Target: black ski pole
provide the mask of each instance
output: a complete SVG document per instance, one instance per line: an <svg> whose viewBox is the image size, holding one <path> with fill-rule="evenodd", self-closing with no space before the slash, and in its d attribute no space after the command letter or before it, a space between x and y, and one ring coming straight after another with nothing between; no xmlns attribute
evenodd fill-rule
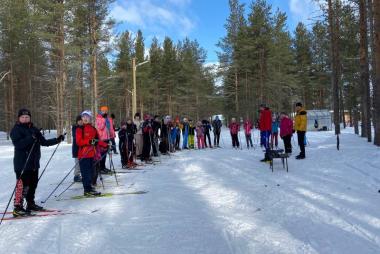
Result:
<svg viewBox="0 0 380 254"><path fill-rule="evenodd" d="M47 168L49 164L56 152L61 143L61 142L59 143L58 144L54 150L48 161L40 175L37 182L39 182L39 181L43 175ZM66 133L62 134L65 135L66 135Z"/></svg>
<svg viewBox="0 0 380 254"><path fill-rule="evenodd" d="M113 169L113 171L116 183L117 183L117 186L119 186L118 180L117 177L116 172L113 161L112 156L112 152L110 149L108 152L109 156L110 166L110 170Z"/></svg>
<svg viewBox="0 0 380 254"><path fill-rule="evenodd" d="M4 211L2 217L0 221L0 225L1 225L4 219L6 213L8 209L11 202L12 198L15 193L17 187L18 181L22 181L21 178L26 168L27 164L29 160L36 143L37 143L37 139L36 139L33 144L30 150L27 158L24 165L19 178L17 179L16 184L14 188L12 193L5 210Z"/></svg>

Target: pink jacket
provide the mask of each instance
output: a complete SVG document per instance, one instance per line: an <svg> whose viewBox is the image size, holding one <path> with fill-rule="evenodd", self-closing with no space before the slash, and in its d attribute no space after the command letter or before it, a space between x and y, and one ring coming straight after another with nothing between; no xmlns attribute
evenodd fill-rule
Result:
<svg viewBox="0 0 380 254"><path fill-rule="evenodd" d="M98 134L100 140L105 140L113 138L115 138L115 134L113 122L112 118L108 117L107 118L109 121L110 125L109 129L107 128L106 123L106 119L100 114L98 114L96 118L96 127Z"/></svg>
<svg viewBox="0 0 380 254"><path fill-rule="evenodd" d="M250 135L251 133L252 128L253 130L253 123L252 125L251 121L245 121L244 124L244 130L246 135Z"/></svg>
<svg viewBox="0 0 380 254"><path fill-rule="evenodd" d="M286 117L285 117L281 120L280 125L280 137L283 137L288 135L292 135L293 131L293 122L290 118Z"/></svg>
<svg viewBox="0 0 380 254"><path fill-rule="evenodd" d="M229 127L231 135L232 134L238 134L238 133L240 130L240 123L239 125L236 121L235 123L230 123Z"/></svg>

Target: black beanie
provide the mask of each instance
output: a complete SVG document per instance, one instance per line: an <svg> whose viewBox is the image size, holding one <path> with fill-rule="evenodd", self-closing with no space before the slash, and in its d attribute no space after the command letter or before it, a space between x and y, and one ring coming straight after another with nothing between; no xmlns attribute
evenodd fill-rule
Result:
<svg viewBox="0 0 380 254"><path fill-rule="evenodd" d="M29 115L27 116L31 117L31 112L27 109L23 108L19 110L18 113L18 117L22 116L23 115Z"/></svg>
<svg viewBox="0 0 380 254"><path fill-rule="evenodd" d="M302 103L301 102L297 102L296 105L296 107L302 107Z"/></svg>

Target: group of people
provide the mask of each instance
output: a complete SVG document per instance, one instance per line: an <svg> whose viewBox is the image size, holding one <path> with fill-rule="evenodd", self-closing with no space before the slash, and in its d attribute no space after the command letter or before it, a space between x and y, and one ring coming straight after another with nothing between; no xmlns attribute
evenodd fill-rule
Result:
<svg viewBox="0 0 380 254"><path fill-rule="evenodd" d="M284 141L284 152L288 154L292 154L292 147L291 140L294 133L297 132L298 142L300 149L300 154L296 156L296 159L305 159L305 138L307 127L307 112L299 101L296 105L296 113L294 123L287 113L281 112L279 115L273 114L269 107L264 104L260 105L259 116L256 127L260 130L260 143L261 147L265 148L265 156L262 162L270 161L270 150L278 149L278 135ZM232 118L231 122L228 126L232 141L233 148L239 148L241 144L239 134L241 124L236 121L236 118ZM246 143L248 149L253 147L252 136L253 124L248 118L243 122L243 126Z"/></svg>
<svg viewBox="0 0 380 254"><path fill-rule="evenodd" d="M203 149L209 147L220 147L222 122L217 115L211 122L206 119L194 122L190 119L184 117L181 121L178 117L173 120L170 116L166 116L162 119L158 116L144 115L143 120L138 112L133 119L128 119L120 123L120 127L116 129L113 114L109 115L107 106L101 106L95 120L91 111L86 110L76 117L76 122L72 128L73 141L72 150L72 155L75 160L74 182L82 182L85 196L96 196L101 194L95 188L99 174L109 174L112 170L106 167L107 154L111 157L112 152L117 154L115 138L117 132L119 139L119 148L122 167L128 169L133 169L137 166L136 159L140 159L142 162L151 163L153 157L185 149ZM31 111L22 108L18 113L18 119L10 134L15 149L14 164L14 170L16 174L16 181L13 216L22 216L34 211L42 210L43 208L35 203L35 192L37 187L39 174L40 146L49 146L61 143L65 138L63 134L55 138L47 140L31 122ZM260 105L260 115L257 126L260 131L261 144L266 150L264 161L269 160L269 151L278 145L278 132L284 143L285 152L289 154L292 152L291 140L293 133L297 131L298 141L301 152L295 159L305 159L305 137L307 121L306 112L303 108L301 103L296 103L297 112L294 123L284 111L279 117L273 116L271 110L264 105ZM228 126L230 131L233 148L240 148L240 143L239 133L241 124L237 122L235 117ZM252 137L253 123L247 119L243 124L247 148L253 147ZM213 145L211 141L211 130L214 135ZM26 210L24 206L24 200L26 200ZM95 122L95 126L91 123Z"/></svg>

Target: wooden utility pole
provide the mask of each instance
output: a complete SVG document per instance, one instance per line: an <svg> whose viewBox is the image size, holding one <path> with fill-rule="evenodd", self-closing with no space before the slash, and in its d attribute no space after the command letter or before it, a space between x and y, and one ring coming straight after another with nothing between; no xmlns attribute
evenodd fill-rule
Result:
<svg viewBox="0 0 380 254"><path fill-rule="evenodd" d="M137 97L136 80L136 59L134 56L132 59L132 65L133 79L133 83L132 100L132 117L134 117L137 111Z"/></svg>

